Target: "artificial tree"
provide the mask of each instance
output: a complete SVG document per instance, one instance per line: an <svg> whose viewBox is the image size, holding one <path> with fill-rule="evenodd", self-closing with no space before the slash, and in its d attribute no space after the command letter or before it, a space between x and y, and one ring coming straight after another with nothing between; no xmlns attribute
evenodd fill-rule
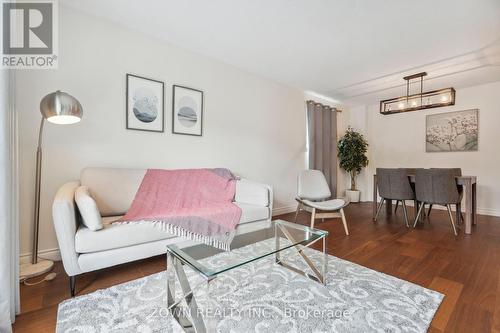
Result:
<svg viewBox="0 0 500 333"><path fill-rule="evenodd" d="M368 143L362 134L353 130L353 128L349 126L345 134L338 142L338 155L340 167L349 173L351 178L351 191L357 191L356 186L356 176L360 173L362 169L368 165L369 161L366 155Z"/></svg>

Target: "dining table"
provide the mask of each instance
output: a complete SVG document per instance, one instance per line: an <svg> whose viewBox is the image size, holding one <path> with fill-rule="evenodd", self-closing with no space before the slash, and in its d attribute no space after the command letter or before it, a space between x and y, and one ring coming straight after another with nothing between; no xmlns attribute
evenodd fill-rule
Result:
<svg viewBox="0 0 500 333"><path fill-rule="evenodd" d="M455 176L457 185L463 186L464 190L465 202L465 234L472 234L472 225L477 223L477 196L476 191L477 177L464 175L465 176ZM373 174L374 180L373 195L373 218L375 218L377 211L378 192L377 175ZM392 214L392 200L386 200L386 210L387 214ZM409 174L408 176L411 183L415 183L415 174ZM416 200L414 204L417 209L419 204Z"/></svg>

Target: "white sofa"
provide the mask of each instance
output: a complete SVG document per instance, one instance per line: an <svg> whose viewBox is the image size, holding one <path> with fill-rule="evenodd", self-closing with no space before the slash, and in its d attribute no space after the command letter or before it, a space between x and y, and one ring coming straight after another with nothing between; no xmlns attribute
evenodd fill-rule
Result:
<svg viewBox="0 0 500 333"><path fill-rule="evenodd" d="M64 184L57 192L53 205L53 220L65 272L70 276L70 286L72 297L74 295L76 276L83 273L166 253L166 244L177 243L184 247L193 244L147 224L129 224L115 225L111 223L125 214L129 208L145 173L146 169L86 168L81 173L80 180ZM239 179L236 186L235 204L243 210L240 222L237 228L239 233L249 232L257 229L271 220L273 195L271 187L244 179ZM74 200L75 190L81 185L87 186L95 200L103 218L104 228L97 231L93 231L85 227L80 221L80 215Z"/></svg>

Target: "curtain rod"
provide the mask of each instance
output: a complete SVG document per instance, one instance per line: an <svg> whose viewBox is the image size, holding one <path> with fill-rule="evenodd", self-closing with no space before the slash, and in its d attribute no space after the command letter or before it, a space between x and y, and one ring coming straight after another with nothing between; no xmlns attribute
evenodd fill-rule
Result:
<svg viewBox="0 0 500 333"><path fill-rule="evenodd" d="M330 106L326 105L323 104L312 100L308 100L307 103L311 103L316 105L317 106L321 106L321 107L329 109L334 110L339 113L342 113L342 110L335 107Z"/></svg>

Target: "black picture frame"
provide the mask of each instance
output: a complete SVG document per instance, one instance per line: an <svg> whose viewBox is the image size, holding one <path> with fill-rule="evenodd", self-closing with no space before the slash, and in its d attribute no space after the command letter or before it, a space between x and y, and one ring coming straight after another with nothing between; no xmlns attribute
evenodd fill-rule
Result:
<svg viewBox="0 0 500 333"><path fill-rule="evenodd" d="M129 130L143 131L150 132L163 133L165 129L165 85L163 81L153 79L133 74L127 73L126 76L126 129ZM156 83L161 84L161 130L131 127L129 117L129 91L130 93L129 80L131 78L133 78L152 82Z"/></svg>
<svg viewBox="0 0 500 333"><path fill-rule="evenodd" d="M173 85L172 90L172 133L175 134L193 136L203 136L203 123L204 103L204 91L180 85ZM192 133L188 133L176 131L175 126L176 120L175 122L176 99L176 89L184 89L200 93L200 101L201 99L200 108L200 129L199 134Z"/></svg>

